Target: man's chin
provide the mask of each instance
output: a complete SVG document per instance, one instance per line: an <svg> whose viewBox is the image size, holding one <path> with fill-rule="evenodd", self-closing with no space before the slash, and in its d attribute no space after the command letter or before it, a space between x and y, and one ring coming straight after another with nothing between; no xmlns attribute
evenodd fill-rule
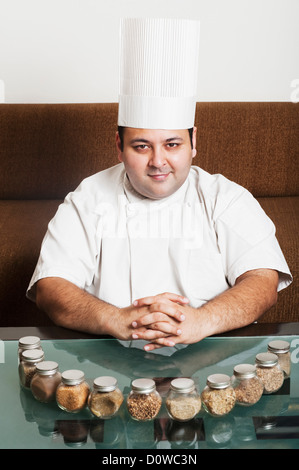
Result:
<svg viewBox="0 0 299 470"><path fill-rule="evenodd" d="M146 194L144 194L144 196L150 199L154 200L158 200L166 198L170 196L176 192L177 190L177 188L174 189L174 188L166 190L166 187L163 191L161 187L161 190L159 191L150 191Z"/></svg>

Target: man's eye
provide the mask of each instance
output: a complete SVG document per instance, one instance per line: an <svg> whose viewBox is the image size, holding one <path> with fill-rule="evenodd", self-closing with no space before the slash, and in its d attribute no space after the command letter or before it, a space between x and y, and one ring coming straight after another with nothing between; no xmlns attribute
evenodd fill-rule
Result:
<svg viewBox="0 0 299 470"><path fill-rule="evenodd" d="M178 146L180 144L172 142L170 143L169 143L166 145L170 148L174 148Z"/></svg>
<svg viewBox="0 0 299 470"><path fill-rule="evenodd" d="M134 147L136 150L144 150L148 148L148 145L144 144L141 144Z"/></svg>

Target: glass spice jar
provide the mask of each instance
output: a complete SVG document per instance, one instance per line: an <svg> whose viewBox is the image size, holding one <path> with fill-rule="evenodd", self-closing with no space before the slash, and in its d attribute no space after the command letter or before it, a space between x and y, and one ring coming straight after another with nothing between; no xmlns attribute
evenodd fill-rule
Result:
<svg viewBox="0 0 299 470"><path fill-rule="evenodd" d="M193 379L189 378L176 378L171 381L170 388L166 398L166 406L168 413L173 420L182 421L187 421L193 419L199 412L201 408L201 399L199 394L195 386Z"/></svg>
<svg viewBox="0 0 299 470"><path fill-rule="evenodd" d="M156 389L156 385L153 379L141 378L133 381L131 386L132 388L127 398L127 407L129 412L133 419L140 421L145 421L150 420L156 417L160 410L162 404L162 400L160 395Z"/></svg>
<svg viewBox="0 0 299 470"><path fill-rule="evenodd" d="M113 417L118 411L123 401L123 395L118 387L116 378L109 376L102 376L94 379L93 386L93 390L90 392L88 400L88 406L91 412L98 418L105 419Z"/></svg>
<svg viewBox="0 0 299 470"><path fill-rule="evenodd" d="M26 336L21 338L20 338L18 342L18 361L19 363L21 359L21 355L24 350L30 350L35 349L42 350L40 337L34 336Z"/></svg>
<svg viewBox="0 0 299 470"><path fill-rule="evenodd" d="M44 352L39 349L32 349L23 351L21 355L21 359L18 367L19 373L20 382L23 387L30 390L31 381L33 377L36 372L36 365L44 360Z"/></svg>
<svg viewBox="0 0 299 470"><path fill-rule="evenodd" d="M257 375L262 381L264 385L264 394L270 394L275 392L279 390L283 384L284 380L284 374L280 367L278 363L278 358L276 354L265 352L267 353L260 353L256 355L256 365Z"/></svg>
<svg viewBox="0 0 299 470"><path fill-rule="evenodd" d="M287 341L279 340L274 340L268 343L268 352L276 354L278 358L278 363L281 368L284 372L285 378L290 377L291 369L291 362L290 345Z"/></svg>
<svg viewBox="0 0 299 470"><path fill-rule="evenodd" d="M231 382L235 392L236 396L236 403L241 405L248 406L252 405L258 402L262 395L264 390L264 386L262 381L257 375L255 366L250 364L239 364L234 367L234 374L231 379Z"/></svg>
<svg viewBox="0 0 299 470"><path fill-rule="evenodd" d="M56 393L56 400L59 407L63 410L72 413L78 412L84 408L87 404L90 388L88 384L85 380L84 372L80 370L66 370L61 375L61 381L57 388Z"/></svg>
<svg viewBox="0 0 299 470"><path fill-rule="evenodd" d="M229 376L225 374L215 374L208 376L206 385L201 394L203 406L207 412L213 416L223 416L227 414L234 408L236 401L236 397L235 392L231 384L231 381Z"/></svg>
<svg viewBox="0 0 299 470"><path fill-rule="evenodd" d="M43 403L48 403L54 400L56 394L56 390L58 386L61 381L61 375L58 370L58 366L57 362L53 361L43 361L36 365L36 372L31 381L31 390L33 395L35 399Z"/></svg>

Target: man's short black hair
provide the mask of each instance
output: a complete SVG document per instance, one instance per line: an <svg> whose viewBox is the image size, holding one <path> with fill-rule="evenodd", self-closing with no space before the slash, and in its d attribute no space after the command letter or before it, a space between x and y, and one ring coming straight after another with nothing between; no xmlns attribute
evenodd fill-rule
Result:
<svg viewBox="0 0 299 470"><path fill-rule="evenodd" d="M123 151L123 136L125 127L122 126L118 126L118 131L120 139L121 145L121 151ZM193 127L188 129L189 134L191 143L191 149L193 149Z"/></svg>

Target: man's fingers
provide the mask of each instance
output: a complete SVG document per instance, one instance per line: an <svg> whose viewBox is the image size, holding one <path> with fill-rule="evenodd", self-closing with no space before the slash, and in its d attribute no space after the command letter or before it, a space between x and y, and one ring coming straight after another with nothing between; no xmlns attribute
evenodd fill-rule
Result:
<svg viewBox="0 0 299 470"><path fill-rule="evenodd" d="M150 296L139 299L136 299L133 303L134 306L136 306L140 307L146 305L150 305L156 302L165 300L169 300L173 302L182 303L180 304L185 304L189 303L189 301L186 297L176 294L167 292L165 293L154 296Z"/></svg>
<svg viewBox="0 0 299 470"><path fill-rule="evenodd" d="M135 330L132 334L132 338L135 339L153 340L157 338L163 337L166 335L172 335L176 336L181 335L182 331L177 325L173 325L167 322L159 322L151 324L149 328L139 328Z"/></svg>
<svg viewBox="0 0 299 470"><path fill-rule="evenodd" d="M185 316L180 309L175 306L175 304L169 304L159 303L151 305L148 309L150 313L141 316L132 322L132 327L135 328L144 326L148 326L154 323L163 321L164 322L170 322L176 321L181 322L185 320Z"/></svg>

